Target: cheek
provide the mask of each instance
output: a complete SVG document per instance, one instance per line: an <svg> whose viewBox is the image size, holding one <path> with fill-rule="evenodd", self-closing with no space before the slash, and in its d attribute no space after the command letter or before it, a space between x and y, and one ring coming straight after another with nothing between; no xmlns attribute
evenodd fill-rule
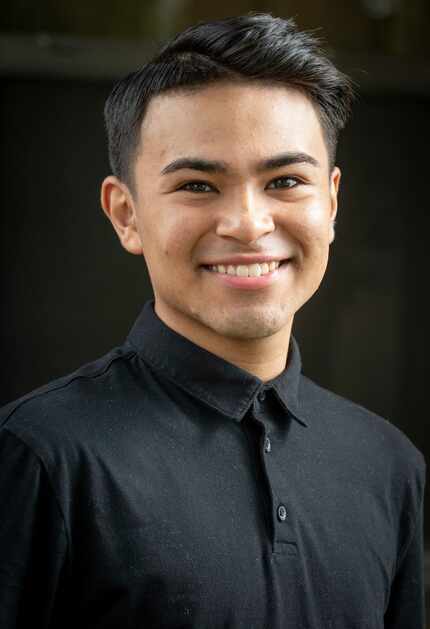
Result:
<svg viewBox="0 0 430 629"><path fill-rule="evenodd" d="M316 202L311 205L296 208L291 218L292 223L294 226L294 232L299 243L304 250L304 253L308 255L323 250L327 250L330 231L329 208Z"/></svg>
<svg viewBox="0 0 430 629"><path fill-rule="evenodd" d="M173 261L178 261L186 256L187 250L190 244L189 241L189 225L187 231L187 224L186 220L179 219L181 220L171 221L166 225L163 231L162 246L162 255L166 258Z"/></svg>
<svg viewBox="0 0 430 629"><path fill-rule="evenodd" d="M205 231L201 220L192 213L185 213L172 209L171 211L160 214L154 236L152 249L156 249L156 255L163 258L167 263L180 265L184 262L188 263L192 258L195 247L200 241Z"/></svg>

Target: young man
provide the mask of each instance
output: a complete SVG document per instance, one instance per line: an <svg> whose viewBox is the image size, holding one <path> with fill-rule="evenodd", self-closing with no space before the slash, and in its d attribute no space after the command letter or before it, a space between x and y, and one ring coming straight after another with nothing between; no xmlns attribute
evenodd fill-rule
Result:
<svg viewBox="0 0 430 629"><path fill-rule="evenodd" d="M125 249L146 259L156 301L147 303L124 344L101 359L3 408L0 447L0 626L4 629L36 627L119 628L424 629L422 512L425 465L423 456L398 429L373 413L322 388L301 374L300 351L291 331L295 313L314 294L323 278L334 233L340 172L334 161L337 136L347 119L352 97L350 84L321 51L313 37L296 29L294 23L260 13L198 25L176 36L153 61L118 83L107 101L105 112L113 174L102 182L101 203Z"/></svg>

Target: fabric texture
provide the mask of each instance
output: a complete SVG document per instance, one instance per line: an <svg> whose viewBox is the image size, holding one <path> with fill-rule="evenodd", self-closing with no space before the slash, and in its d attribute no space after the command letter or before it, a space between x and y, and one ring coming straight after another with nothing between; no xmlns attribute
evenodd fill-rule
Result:
<svg viewBox="0 0 430 629"><path fill-rule="evenodd" d="M165 325L155 314L153 302L147 302L124 344L96 361L9 404L0 411L0 628L7 629L47 628L154 629L424 629L423 536L423 496L426 466L421 453L395 425L362 407L320 387L302 374L300 353L296 338L291 337L286 370L266 384L247 372L200 348Z"/></svg>

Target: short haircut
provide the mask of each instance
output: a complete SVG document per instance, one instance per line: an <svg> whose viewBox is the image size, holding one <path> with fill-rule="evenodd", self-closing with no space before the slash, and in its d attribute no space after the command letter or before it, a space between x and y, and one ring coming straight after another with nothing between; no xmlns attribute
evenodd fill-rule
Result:
<svg viewBox="0 0 430 629"><path fill-rule="evenodd" d="M351 80L335 66L320 46L321 42L313 33L299 30L293 19L284 19L265 13L253 13L199 24L186 29L164 45L155 57L136 71L129 74L116 84L106 101L104 112L109 151L109 158L112 171L135 194L134 165L139 149L141 125L150 100L157 95L170 91L185 91L219 82L253 82L290 87L302 91L314 105L320 121L328 153L330 170L334 167L339 132L344 128L349 116L354 94Z"/></svg>

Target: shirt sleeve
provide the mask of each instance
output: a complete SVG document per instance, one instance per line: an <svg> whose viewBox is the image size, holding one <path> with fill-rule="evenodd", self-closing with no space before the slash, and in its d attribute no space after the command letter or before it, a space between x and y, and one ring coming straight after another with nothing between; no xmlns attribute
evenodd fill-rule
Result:
<svg viewBox="0 0 430 629"><path fill-rule="evenodd" d="M0 434L0 628L5 629L25 629L36 626L41 629L51 626L57 601L57 596L67 555L67 543L63 519L56 500L52 491L47 473L41 461L21 439L6 429L1 429Z"/></svg>
<svg viewBox="0 0 430 629"><path fill-rule="evenodd" d="M412 531L409 542L401 554L391 588L389 602L384 619L384 629L425 629L425 594L424 571L424 544L423 521L424 517L423 502L424 479L423 477L421 494L417 517L412 525Z"/></svg>

